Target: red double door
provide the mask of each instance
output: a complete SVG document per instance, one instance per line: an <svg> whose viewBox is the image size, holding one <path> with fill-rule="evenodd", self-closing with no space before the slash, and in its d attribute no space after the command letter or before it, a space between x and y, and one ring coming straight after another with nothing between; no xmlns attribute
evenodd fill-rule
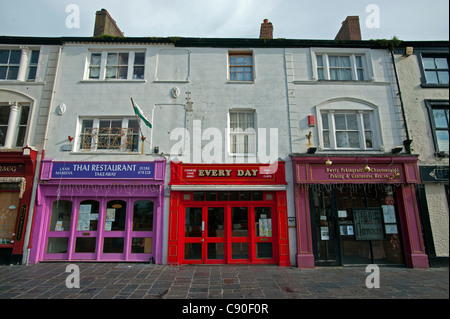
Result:
<svg viewBox="0 0 450 319"><path fill-rule="evenodd" d="M179 215L180 219L181 257L183 264L196 263L214 264L227 263L263 263L274 264L278 263L277 217L275 205L262 203L258 204L230 203L223 204L207 203L191 203L193 204L180 207Z"/></svg>

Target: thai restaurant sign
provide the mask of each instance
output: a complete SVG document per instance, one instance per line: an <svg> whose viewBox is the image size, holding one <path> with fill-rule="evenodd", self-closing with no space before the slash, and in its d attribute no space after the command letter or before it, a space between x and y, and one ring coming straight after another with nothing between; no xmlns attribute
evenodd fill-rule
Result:
<svg viewBox="0 0 450 319"><path fill-rule="evenodd" d="M52 168L52 178L124 178L128 179L145 178L154 178L154 162L54 162Z"/></svg>

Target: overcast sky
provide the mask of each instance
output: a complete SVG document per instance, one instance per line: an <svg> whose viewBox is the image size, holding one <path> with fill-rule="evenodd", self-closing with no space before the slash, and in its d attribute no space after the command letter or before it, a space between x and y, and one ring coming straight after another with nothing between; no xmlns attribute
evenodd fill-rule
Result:
<svg viewBox="0 0 450 319"><path fill-rule="evenodd" d="M274 26L274 38L299 39L334 39L343 21L348 15L359 15L363 40L397 37L402 40L449 40L449 0L443 0L124 0L0 0L0 35L57 37L62 36L93 36L95 11L106 8L126 37L169 37L167 36L217 38L258 38L261 23L267 18ZM79 28L73 23L74 6L79 9ZM66 25L67 20L73 24Z"/></svg>

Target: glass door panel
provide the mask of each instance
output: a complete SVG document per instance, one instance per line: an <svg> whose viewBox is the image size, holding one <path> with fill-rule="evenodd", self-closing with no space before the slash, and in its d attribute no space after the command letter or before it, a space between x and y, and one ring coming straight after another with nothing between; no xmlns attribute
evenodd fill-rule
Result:
<svg viewBox="0 0 450 319"><path fill-rule="evenodd" d="M255 257L258 259L273 259L273 239L274 237L272 232L273 230L273 226L272 211L271 207L255 207L254 210L255 241Z"/></svg>
<svg viewBox="0 0 450 319"><path fill-rule="evenodd" d="M231 260L250 260L249 247L249 208L240 206L242 207L231 207Z"/></svg>
<svg viewBox="0 0 450 319"><path fill-rule="evenodd" d="M185 238L184 243L184 259L190 261L202 262L203 241L204 243L203 234L204 223L203 216L203 207L185 207L185 229L184 234Z"/></svg>
<svg viewBox="0 0 450 319"><path fill-rule="evenodd" d="M131 254L140 254L133 257L133 261L134 259L143 260L148 260L151 256L148 254L152 254L153 234L154 205L153 201L147 200L139 200L134 202L133 207L132 225L131 248Z"/></svg>
<svg viewBox="0 0 450 319"><path fill-rule="evenodd" d="M207 218L206 222L207 228L205 232L206 236L204 239L205 241L205 245L204 249L206 249L206 258L205 262L212 259L216 264L220 260L225 260L225 207L207 207Z"/></svg>
<svg viewBox="0 0 450 319"><path fill-rule="evenodd" d="M103 242L102 253L106 255L105 258L119 259L123 259L123 253L125 253L125 244L127 212L127 202L122 200L112 200L107 202L105 216L105 220L103 236Z"/></svg>
<svg viewBox="0 0 450 319"><path fill-rule="evenodd" d="M97 250L98 220L99 220L100 202L93 200L84 200L86 201L81 201L78 207L78 213L77 224L75 234L75 246L73 258L76 259L94 259L96 258L95 254Z"/></svg>
<svg viewBox="0 0 450 319"><path fill-rule="evenodd" d="M68 200L57 200L52 203L52 208L47 236L47 240L46 251L44 259L67 259L69 248L69 240L72 217L72 202Z"/></svg>

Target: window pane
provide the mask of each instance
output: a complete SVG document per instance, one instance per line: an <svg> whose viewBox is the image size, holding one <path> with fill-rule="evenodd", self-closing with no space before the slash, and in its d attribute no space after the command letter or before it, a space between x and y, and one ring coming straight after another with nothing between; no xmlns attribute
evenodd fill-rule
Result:
<svg viewBox="0 0 450 319"><path fill-rule="evenodd" d="M342 148L349 147L348 139L347 134L347 132L336 132L337 146Z"/></svg>
<svg viewBox="0 0 450 319"><path fill-rule="evenodd" d="M133 79L144 79L144 67L134 67L133 75Z"/></svg>
<svg viewBox="0 0 450 319"><path fill-rule="evenodd" d="M442 109L433 109L433 112L434 120L436 128L448 128L448 120L446 114L446 110Z"/></svg>
<svg viewBox="0 0 450 319"><path fill-rule="evenodd" d="M118 57L116 53L108 53L107 58L107 65L117 65Z"/></svg>
<svg viewBox="0 0 450 319"><path fill-rule="evenodd" d="M135 53L135 57L134 62L135 65L144 65L145 61L145 53Z"/></svg>
<svg viewBox="0 0 450 319"><path fill-rule="evenodd" d="M440 71L438 72L439 84L449 84L449 72L447 71Z"/></svg>
<svg viewBox="0 0 450 319"><path fill-rule="evenodd" d="M11 52L9 62L11 64L18 64L20 63L21 51L22 50L11 50Z"/></svg>
<svg viewBox="0 0 450 319"><path fill-rule="evenodd" d="M75 249L75 253L93 253L95 252L96 244L96 237L77 237L76 240Z"/></svg>
<svg viewBox="0 0 450 319"><path fill-rule="evenodd" d="M358 130L357 119L357 118L356 114L348 114L346 115L347 119L347 129L352 130Z"/></svg>
<svg viewBox="0 0 450 319"><path fill-rule="evenodd" d="M128 68L129 67L124 66L126 67L119 67L119 79L125 79L127 78Z"/></svg>
<svg viewBox="0 0 450 319"><path fill-rule="evenodd" d="M358 79L356 80L363 81L364 81L364 71L360 69L357 70L357 75Z"/></svg>
<svg viewBox="0 0 450 319"><path fill-rule="evenodd" d="M436 84L438 83L437 73L434 71L427 71L425 72L427 83Z"/></svg>
<svg viewBox="0 0 450 319"><path fill-rule="evenodd" d="M317 62L317 66L318 66L322 67L323 65L323 56L321 55L317 55L316 58Z"/></svg>
<svg viewBox="0 0 450 319"><path fill-rule="evenodd" d="M29 112L29 106L23 105L21 107L21 115L19 124L22 125L27 125Z"/></svg>
<svg viewBox="0 0 450 319"><path fill-rule="evenodd" d="M26 130L26 126L20 126L19 128L18 126L18 131L17 135L16 144L17 147L21 147L25 146L24 144L25 140Z"/></svg>
<svg viewBox="0 0 450 319"><path fill-rule="evenodd" d="M338 65L338 57L334 56L329 56L329 61L330 67L337 67Z"/></svg>
<svg viewBox="0 0 450 319"><path fill-rule="evenodd" d="M208 237L224 237L224 208L222 207L209 207L208 210Z"/></svg>
<svg viewBox="0 0 450 319"><path fill-rule="evenodd" d="M324 78L324 74L323 69L318 69L318 78L319 80L323 80Z"/></svg>
<svg viewBox="0 0 450 319"><path fill-rule="evenodd" d="M196 208L186 207L185 212L185 237L202 237L202 208L200 207Z"/></svg>
<svg viewBox="0 0 450 319"><path fill-rule="evenodd" d="M128 65L128 58L129 54L127 53L120 53L119 56L119 65Z"/></svg>
<svg viewBox="0 0 450 319"><path fill-rule="evenodd" d="M272 229L271 208L269 207L255 207L255 227L256 237L272 237Z"/></svg>
<svg viewBox="0 0 450 319"><path fill-rule="evenodd" d="M10 52L10 50L0 50L0 63L3 64L8 64Z"/></svg>
<svg viewBox="0 0 450 319"><path fill-rule="evenodd" d="M91 58L90 65L93 66L100 66L101 58L101 54L99 53L93 53L92 55L91 53Z"/></svg>
<svg viewBox="0 0 450 319"><path fill-rule="evenodd" d="M116 67L107 67L106 69L106 73L105 77L108 78L116 78L116 69L117 71Z"/></svg>
<svg viewBox="0 0 450 319"><path fill-rule="evenodd" d="M36 76L37 67L30 67L29 70L27 79L29 80L33 80L37 77Z"/></svg>
<svg viewBox="0 0 450 319"><path fill-rule="evenodd" d="M337 130L345 130L347 129L345 119L345 115L343 114L336 114L335 117L335 125Z"/></svg>
<svg viewBox="0 0 450 319"><path fill-rule="evenodd" d="M342 67L349 68L350 66L350 57L344 56L345 57L340 57L340 66Z"/></svg>
<svg viewBox="0 0 450 319"><path fill-rule="evenodd" d="M439 151L444 151L449 152L449 131L445 130L439 130L441 131L436 131L436 135L438 140L438 143Z"/></svg>
<svg viewBox="0 0 450 319"><path fill-rule="evenodd" d="M359 133L357 132L350 132L346 133L348 134L349 147L354 148L360 148L359 139Z"/></svg>
<svg viewBox="0 0 450 319"><path fill-rule="evenodd" d="M448 62L446 58L436 58L435 61L436 65L438 69L448 69Z"/></svg>
<svg viewBox="0 0 450 319"><path fill-rule="evenodd" d="M37 64L39 59L39 55L40 51L38 50L32 50L31 59L30 58L30 63L35 64Z"/></svg>
<svg viewBox="0 0 450 319"><path fill-rule="evenodd" d="M269 258L269 259L273 258L273 251L272 244L271 242L265 243L260 242L256 243L256 258Z"/></svg>
<svg viewBox="0 0 450 319"><path fill-rule="evenodd" d="M202 244L200 243L185 243L185 251L184 258L187 260L198 260L202 258Z"/></svg>
<svg viewBox="0 0 450 319"><path fill-rule="evenodd" d="M324 131L323 134L323 139L324 147L327 148L331 147L329 133L329 131Z"/></svg>
<svg viewBox="0 0 450 319"><path fill-rule="evenodd" d="M105 223L105 231L125 231L126 209L126 202L119 200L108 201L107 205Z"/></svg>
<svg viewBox="0 0 450 319"><path fill-rule="evenodd" d="M371 148L373 147L372 136L372 132L368 131L366 131L365 134L366 144L366 148Z"/></svg>
<svg viewBox="0 0 450 319"><path fill-rule="evenodd" d="M360 56L355 56L356 64L357 68L362 68L363 66L362 61L362 57Z"/></svg>
<svg viewBox="0 0 450 319"><path fill-rule="evenodd" d="M232 207L231 217L232 229L232 236L235 237L247 237L248 235L248 208L246 207Z"/></svg>
<svg viewBox="0 0 450 319"><path fill-rule="evenodd" d="M351 74L351 70L349 69L341 69L341 76L340 80L344 80L349 81L347 80L352 80Z"/></svg>
<svg viewBox="0 0 450 319"><path fill-rule="evenodd" d="M6 79L8 67L2 66L0 68L0 79L4 80Z"/></svg>
<svg viewBox="0 0 450 319"><path fill-rule="evenodd" d="M124 238L120 237L116 238L113 237L109 238L104 238L103 253L123 253L124 243Z"/></svg>
<svg viewBox="0 0 450 319"><path fill-rule="evenodd" d="M321 115L322 121L322 125L323 129L327 130L328 129L329 129L328 117L328 113L322 113Z"/></svg>
<svg viewBox="0 0 450 319"><path fill-rule="evenodd" d="M19 67L14 67L10 66L8 70L7 79L10 80L16 80L18 75L18 71Z"/></svg>
<svg viewBox="0 0 450 319"><path fill-rule="evenodd" d="M434 58L423 58L423 62L425 70L426 69L435 69L435 63Z"/></svg>
<svg viewBox="0 0 450 319"><path fill-rule="evenodd" d="M90 68L89 78L93 78L95 79L97 78L98 80L100 73L100 68Z"/></svg>
<svg viewBox="0 0 450 319"><path fill-rule="evenodd" d="M132 238L131 245L131 253L144 253L148 254L152 253L152 239L151 237L145 238L139 238L135 237L137 238Z"/></svg>
<svg viewBox="0 0 450 319"><path fill-rule="evenodd" d="M248 243L232 243L232 259L247 259L249 258L248 247Z"/></svg>
<svg viewBox="0 0 450 319"><path fill-rule="evenodd" d="M133 231L153 231L153 216L154 202L147 200L141 200L134 203L133 214Z"/></svg>
<svg viewBox="0 0 450 319"><path fill-rule="evenodd" d="M77 230L80 231L86 230L87 231L97 231L99 212L99 202L94 200L81 201L79 209L77 226Z"/></svg>
<svg viewBox="0 0 450 319"><path fill-rule="evenodd" d="M363 113L364 127L366 130L371 128L370 117L371 116L367 113L365 113L364 115Z"/></svg>
<svg viewBox="0 0 450 319"><path fill-rule="evenodd" d="M68 242L68 238L67 237L63 238L55 237L56 238L50 237L47 242L47 248L46 253L50 254L57 253L67 253Z"/></svg>
<svg viewBox="0 0 450 319"><path fill-rule="evenodd" d="M72 202L67 200L61 200L53 202L51 218L49 227L49 231L70 231L70 224L72 212Z"/></svg>

